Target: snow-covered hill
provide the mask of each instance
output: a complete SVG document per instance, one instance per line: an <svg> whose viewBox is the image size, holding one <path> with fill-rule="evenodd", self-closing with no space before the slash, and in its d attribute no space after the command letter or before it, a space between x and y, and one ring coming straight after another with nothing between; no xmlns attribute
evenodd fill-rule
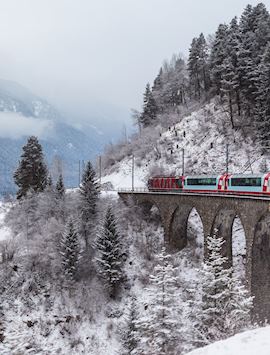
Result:
<svg viewBox="0 0 270 355"><path fill-rule="evenodd" d="M258 355L270 355L270 326L266 327L257 329L238 334L232 337L225 340L214 343L203 348L198 349L191 352L186 355Z"/></svg>
<svg viewBox="0 0 270 355"><path fill-rule="evenodd" d="M251 173L260 171L262 165L270 166L270 160L268 156L263 156L260 151L259 147L254 144L250 138L244 136L243 130L237 129L232 129L227 114L220 105L213 101L203 106L198 110L182 118L175 114L175 123L167 129L158 126L153 128L151 133L147 130L143 132L141 137L130 143L132 148L121 148L133 152L105 170L103 182L111 181L115 188L130 188L132 180L131 176L132 162L132 153L135 157L135 187L146 187L147 177L157 171L162 171L167 174L173 173L177 175L182 174L182 157L184 148L184 160L185 164L184 169L185 174L213 174L225 172L226 166L226 146L228 143L229 155L229 172L234 173Z"/></svg>

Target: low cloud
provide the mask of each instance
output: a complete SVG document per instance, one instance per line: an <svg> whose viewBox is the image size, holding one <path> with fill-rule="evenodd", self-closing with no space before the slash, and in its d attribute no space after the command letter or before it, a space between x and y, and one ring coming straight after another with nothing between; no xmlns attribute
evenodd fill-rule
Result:
<svg viewBox="0 0 270 355"><path fill-rule="evenodd" d="M25 117L18 113L10 112L0 112L0 138L8 138L17 139L26 136L34 135L40 138L46 138L53 129L53 122L49 120L33 118L34 117Z"/></svg>

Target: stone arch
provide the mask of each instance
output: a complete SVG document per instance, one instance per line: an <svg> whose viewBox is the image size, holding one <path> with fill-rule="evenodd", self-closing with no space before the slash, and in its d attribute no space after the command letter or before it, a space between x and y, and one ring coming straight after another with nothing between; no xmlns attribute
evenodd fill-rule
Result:
<svg viewBox="0 0 270 355"><path fill-rule="evenodd" d="M269 212L262 216L256 225L255 229L253 242L252 249L252 260L251 283L251 292L254 297L254 308L253 310L255 318L262 321L266 319L269 321L270 319L270 306L269 308L270 300L270 214Z"/></svg>
<svg viewBox="0 0 270 355"><path fill-rule="evenodd" d="M147 199L143 198L145 199L140 199L136 200L136 206L137 208L140 212L142 217L144 218L151 214L151 212L153 209L157 210L160 217L160 221L163 223L162 209L160 207L159 203L157 203L154 199L148 198Z"/></svg>
<svg viewBox="0 0 270 355"><path fill-rule="evenodd" d="M186 246L188 241L187 238L187 229L188 221L190 214L193 209L193 205L188 205L184 204L182 205L178 205L174 210L171 216L169 226L169 241L170 247L174 249L181 250Z"/></svg>

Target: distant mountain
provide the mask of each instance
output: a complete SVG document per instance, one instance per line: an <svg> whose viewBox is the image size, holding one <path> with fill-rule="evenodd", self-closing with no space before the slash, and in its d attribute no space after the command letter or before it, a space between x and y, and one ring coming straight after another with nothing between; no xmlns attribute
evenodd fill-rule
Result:
<svg viewBox="0 0 270 355"><path fill-rule="evenodd" d="M48 165L54 177L58 174L62 166L65 182L67 186L77 186L79 179L79 160L93 160L101 149L104 142L104 138L101 132L94 127L88 126L87 131L82 128L77 128L64 122L62 115L51 105L45 100L33 94L27 89L15 82L3 80L0 80L0 193L12 191L15 189L13 182L12 176L20 158L22 146L25 144L28 136L33 134L38 136L43 147Z"/></svg>

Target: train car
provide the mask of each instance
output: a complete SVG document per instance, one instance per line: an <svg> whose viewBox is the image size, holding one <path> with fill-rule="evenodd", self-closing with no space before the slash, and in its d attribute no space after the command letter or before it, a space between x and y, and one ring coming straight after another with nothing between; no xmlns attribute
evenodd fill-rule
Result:
<svg viewBox="0 0 270 355"><path fill-rule="evenodd" d="M183 191L190 192L212 192L225 191L227 187L227 177L225 173L224 175L220 175L208 176L204 175L200 176L185 176L184 178Z"/></svg>
<svg viewBox="0 0 270 355"><path fill-rule="evenodd" d="M148 187L149 191L166 191L173 190L171 191L180 190L183 188L183 178L182 176L178 177L170 176L156 176L154 177L149 179L148 182Z"/></svg>
<svg viewBox="0 0 270 355"><path fill-rule="evenodd" d="M158 176L149 179L148 184L149 191L162 191L167 192L171 191L178 192L215 193L236 194L243 195L247 194L252 195L270 195L270 173L264 173L266 174L236 175L227 174L217 175L207 175L170 177Z"/></svg>
<svg viewBox="0 0 270 355"><path fill-rule="evenodd" d="M230 193L247 194L252 194L256 195L261 194L270 194L270 172L265 174L240 175L229 175L227 179L228 182L226 192Z"/></svg>

